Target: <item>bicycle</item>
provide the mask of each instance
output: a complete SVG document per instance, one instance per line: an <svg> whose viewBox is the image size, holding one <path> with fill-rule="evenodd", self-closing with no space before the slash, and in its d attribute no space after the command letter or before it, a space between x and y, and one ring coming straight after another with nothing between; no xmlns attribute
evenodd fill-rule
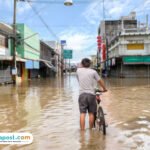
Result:
<svg viewBox="0 0 150 150"><path fill-rule="evenodd" d="M101 100L100 96L102 92L103 91L96 90L95 94L96 96L97 110L97 111L94 116L95 116L94 126L96 129L97 127L100 132L101 130L103 134L106 135L106 129L107 125L106 124L105 117L106 113L105 115L102 107L100 104Z"/></svg>

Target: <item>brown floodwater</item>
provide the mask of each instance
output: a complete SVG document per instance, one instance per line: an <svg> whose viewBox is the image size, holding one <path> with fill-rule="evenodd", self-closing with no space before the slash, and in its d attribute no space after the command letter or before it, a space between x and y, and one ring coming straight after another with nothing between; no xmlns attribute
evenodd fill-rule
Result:
<svg viewBox="0 0 150 150"><path fill-rule="evenodd" d="M107 114L106 119L108 124L107 135L103 137L102 133L96 130L88 130L88 115L86 119L86 130L81 133L79 126L79 120L78 99L79 89L77 80L75 75L68 76L63 78L47 79L46 80L40 79L35 79L16 86L10 85L0 86L0 132L30 132L33 136L33 143L29 145L0 145L0 149L5 150L150 150L150 79L141 78L137 79L132 78L126 79L109 78L105 80L108 88L108 92L102 95L102 106Z"/></svg>

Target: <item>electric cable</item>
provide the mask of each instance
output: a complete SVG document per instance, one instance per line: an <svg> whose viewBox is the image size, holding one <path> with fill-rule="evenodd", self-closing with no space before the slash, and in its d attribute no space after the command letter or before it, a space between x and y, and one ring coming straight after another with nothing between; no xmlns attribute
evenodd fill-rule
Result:
<svg viewBox="0 0 150 150"><path fill-rule="evenodd" d="M47 3L52 4L61 4L64 2L60 1L55 1L41 0L36 0L38 1L34 0L19 0L19 1L33 3L45 3L49 4ZM91 3L91 1L89 0L87 1L75 1L72 3L77 4L84 4Z"/></svg>
<svg viewBox="0 0 150 150"><path fill-rule="evenodd" d="M21 18L22 22L24 20L27 20L29 18L33 18L35 14L30 14L32 13L29 14L23 18ZM47 3L46 5L45 5L37 10L38 14L39 13L43 10L45 10L46 7L48 7Z"/></svg>
<svg viewBox="0 0 150 150"><path fill-rule="evenodd" d="M28 3L32 9L39 18L44 25L47 29L52 35L53 36L58 40L56 41L60 41L59 38L58 36L57 38L57 36L52 30L46 23L44 20L37 11L30 3L29 1Z"/></svg>

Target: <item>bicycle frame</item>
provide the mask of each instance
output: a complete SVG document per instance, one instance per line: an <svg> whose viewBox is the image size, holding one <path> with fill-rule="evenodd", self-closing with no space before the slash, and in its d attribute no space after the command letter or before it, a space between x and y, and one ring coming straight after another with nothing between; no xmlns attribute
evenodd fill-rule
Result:
<svg viewBox="0 0 150 150"><path fill-rule="evenodd" d="M100 104L101 100L101 96L100 98L101 93L99 91L98 93L97 91L96 96L97 110L95 114L95 116L94 127L98 126L99 130L102 130L103 134L106 135L106 126L105 119L104 115L106 114L103 113L103 109Z"/></svg>

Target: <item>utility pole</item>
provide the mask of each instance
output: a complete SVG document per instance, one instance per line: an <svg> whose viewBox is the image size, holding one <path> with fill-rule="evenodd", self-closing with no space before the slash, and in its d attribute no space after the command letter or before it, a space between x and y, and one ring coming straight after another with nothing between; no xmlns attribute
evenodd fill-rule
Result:
<svg viewBox="0 0 150 150"><path fill-rule="evenodd" d="M105 3L104 5L105 0L103 0L103 20L105 20Z"/></svg>
<svg viewBox="0 0 150 150"><path fill-rule="evenodd" d="M17 69L16 58L16 10L17 0L14 0L14 6L13 21L13 36L14 34L13 41L13 64L12 71L13 83L16 84Z"/></svg>

